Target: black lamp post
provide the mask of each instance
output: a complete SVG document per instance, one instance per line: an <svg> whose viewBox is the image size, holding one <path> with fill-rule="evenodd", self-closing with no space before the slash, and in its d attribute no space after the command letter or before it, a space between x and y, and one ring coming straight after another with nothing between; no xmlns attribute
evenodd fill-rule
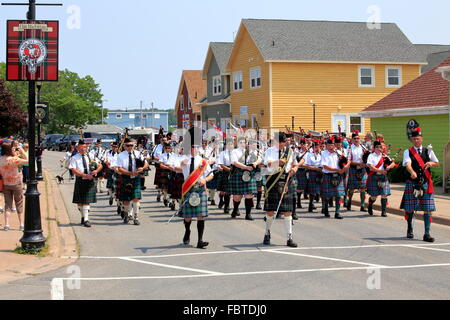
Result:
<svg viewBox="0 0 450 320"><path fill-rule="evenodd" d="M36 155L37 173L36 178L39 182L44 180L42 170L42 154L43 150L41 146L41 124L42 120L38 118L38 135L37 140L38 145L36 149ZM42 87L43 83L41 81L37 81L36 85L38 90L37 101L38 105L40 102L40 94Z"/></svg>
<svg viewBox="0 0 450 320"><path fill-rule="evenodd" d="M312 104L313 110L313 129L315 132L316 128L316 105L312 99L310 102Z"/></svg>

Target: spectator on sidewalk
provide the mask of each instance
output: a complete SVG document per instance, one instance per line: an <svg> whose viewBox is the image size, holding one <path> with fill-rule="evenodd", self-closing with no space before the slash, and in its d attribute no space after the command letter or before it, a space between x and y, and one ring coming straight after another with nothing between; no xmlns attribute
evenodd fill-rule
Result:
<svg viewBox="0 0 450 320"><path fill-rule="evenodd" d="M13 202L15 202L17 212L20 224L20 231L24 231L23 218L23 198L22 181L23 177L20 167L28 163L28 159L27 155L23 149L19 147L18 152L20 153L21 157L15 155L12 144L8 143L2 145L2 155L0 158L0 173L2 177L4 185L5 209L5 225L4 230L6 231L10 230L10 216L13 206Z"/></svg>

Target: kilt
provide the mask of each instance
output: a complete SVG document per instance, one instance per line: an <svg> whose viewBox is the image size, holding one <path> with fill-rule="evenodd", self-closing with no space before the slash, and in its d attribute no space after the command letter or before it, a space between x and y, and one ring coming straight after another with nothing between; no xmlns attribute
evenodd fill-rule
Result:
<svg viewBox="0 0 450 320"><path fill-rule="evenodd" d="M186 195L181 208L181 218L189 218L208 217L208 205L206 189L204 187L194 186ZM201 201L200 205L196 207L192 207L189 203L189 196L194 192L199 193Z"/></svg>
<svg viewBox="0 0 450 320"><path fill-rule="evenodd" d="M305 169L299 168L296 174L297 184L297 190L306 190L308 182L307 176L306 173L307 172Z"/></svg>
<svg viewBox="0 0 450 320"><path fill-rule="evenodd" d="M211 181L207 182L206 186L207 188L212 190L216 190L218 185L218 173L217 171L214 175L214 177Z"/></svg>
<svg viewBox="0 0 450 320"><path fill-rule="evenodd" d="M423 197L416 199L414 196L414 184L410 179L406 183L400 209L404 209L407 212L421 211L432 212L436 211L434 199L434 194L424 193Z"/></svg>
<svg viewBox="0 0 450 320"><path fill-rule="evenodd" d="M184 182L184 175L181 173L177 173L171 172L171 179L169 185L168 192L171 196L171 199L175 199L177 200L182 198L182 186Z"/></svg>
<svg viewBox="0 0 450 320"><path fill-rule="evenodd" d="M308 171L308 182L306 190L306 193L310 195L317 195L321 193L322 174L321 172L313 171Z"/></svg>
<svg viewBox="0 0 450 320"><path fill-rule="evenodd" d="M160 188L160 180L161 174L163 169L160 168L158 164L157 168L155 165L156 171L155 169L154 184L155 185L158 187L156 188Z"/></svg>
<svg viewBox="0 0 450 320"><path fill-rule="evenodd" d="M132 177L125 175L121 175L120 187L119 198L118 196L119 201L125 202L129 202L133 200L134 199L142 199L141 190L141 186L140 177ZM127 194L125 190L125 186L131 183L133 186L133 190L131 194Z"/></svg>
<svg viewBox="0 0 450 320"><path fill-rule="evenodd" d="M262 180L260 181L256 181L257 187L258 188L266 186L266 177L263 173L262 176Z"/></svg>
<svg viewBox="0 0 450 320"><path fill-rule="evenodd" d="M217 178L217 191L222 192L228 192L228 186L230 174L230 172L223 171L219 171Z"/></svg>
<svg viewBox="0 0 450 320"><path fill-rule="evenodd" d="M74 188L73 201L74 204L90 204L95 203L97 202L96 195L96 188L95 181L93 180L85 180L77 176Z"/></svg>
<svg viewBox="0 0 450 320"><path fill-rule="evenodd" d="M347 185L347 189L352 190L357 190L366 189L367 183L367 174L365 168L361 169L364 175L360 180L356 175L356 174L358 170L356 168L350 167L348 180Z"/></svg>
<svg viewBox="0 0 450 320"><path fill-rule="evenodd" d="M230 177L228 185L228 194L233 195L243 195L256 194L257 192L257 188L256 181L254 177L254 172L251 172L251 180L248 182L244 182L242 179L242 175L243 177L244 170L235 169L235 170L234 174Z"/></svg>
<svg viewBox="0 0 450 320"><path fill-rule="evenodd" d="M375 197L376 196L386 196L384 195L390 196L391 194L389 181L387 177L386 178L386 186L382 189L378 187L378 183L382 178L382 176L375 174L370 176L369 176L367 180L367 193L371 196Z"/></svg>
<svg viewBox="0 0 450 320"><path fill-rule="evenodd" d="M165 190L167 190L169 185L170 179L169 174L170 176L171 171L169 170L163 169L159 169L158 185L157 183L158 188Z"/></svg>
<svg viewBox="0 0 450 320"><path fill-rule="evenodd" d="M288 190L284 197L280 207L280 212L284 213L287 212L294 212L294 201L293 201L296 196L297 184L297 180L293 176L289 182ZM281 198L281 194L279 188L279 182L272 188L269 192L265 201L264 207L264 211L269 212L273 212L277 210Z"/></svg>
<svg viewBox="0 0 450 320"><path fill-rule="evenodd" d="M340 184L336 187L333 186L331 182L332 176L328 174L323 174L323 177L321 187L321 193L322 197L326 198L343 197L345 196L345 189L344 180L342 176L340 178Z"/></svg>

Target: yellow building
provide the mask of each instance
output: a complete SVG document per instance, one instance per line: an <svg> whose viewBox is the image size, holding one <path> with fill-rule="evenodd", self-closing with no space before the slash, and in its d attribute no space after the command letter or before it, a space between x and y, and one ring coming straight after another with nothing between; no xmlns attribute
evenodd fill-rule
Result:
<svg viewBox="0 0 450 320"><path fill-rule="evenodd" d="M394 23L382 23L379 29L371 29L366 23L352 22L265 20L247 19L241 22L226 69L231 79L231 96L226 100L230 103L232 121L237 125L255 128L257 123L262 128L282 129L294 126L295 132L299 129L337 132L339 124L346 133L355 130L362 132L370 131L370 119L364 120L359 113L367 107L421 75L421 66L427 63L413 45Z"/></svg>

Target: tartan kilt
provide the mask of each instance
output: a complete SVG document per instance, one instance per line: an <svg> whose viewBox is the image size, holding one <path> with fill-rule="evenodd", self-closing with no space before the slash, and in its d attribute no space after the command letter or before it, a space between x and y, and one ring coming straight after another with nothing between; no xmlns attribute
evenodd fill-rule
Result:
<svg viewBox="0 0 450 320"><path fill-rule="evenodd" d="M407 212L421 211L432 212L436 211L434 199L434 194L426 193L419 199L414 198L414 184L410 179L406 183L400 209L404 209Z"/></svg>
<svg viewBox="0 0 450 320"><path fill-rule="evenodd" d="M297 186L297 190L306 190L308 182L307 176L306 173L307 171L304 169L299 168L296 174Z"/></svg>
<svg viewBox="0 0 450 320"><path fill-rule="evenodd" d="M297 189L297 179L291 178L289 182L288 190L284 197L279 210L281 213L292 212L294 211L294 198L296 197ZM269 192L265 201L264 207L264 211L269 212L275 212L277 209L281 198L281 194L279 190L279 183L277 182L274 186Z"/></svg>
<svg viewBox="0 0 450 320"><path fill-rule="evenodd" d="M214 178L206 184L207 189L216 190L218 185L218 173L217 171L214 175Z"/></svg>
<svg viewBox="0 0 450 320"><path fill-rule="evenodd" d="M159 187L160 189L160 183L161 171L162 169L158 166L159 167L154 167L156 168L155 172L154 181L154 185L156 185L158 189Z"/></svg>
<svg viewBox="0 0 450 320"><path fill-rule="evenodd" d="M197 187L192 188L186 195L181 208L181 218L189 218L208 217L208 205L206 189L203 187ZM193 192L197 192L200 196L201 201L200 205L196 207L192 207L189 203L189 197Z"/></svg>
<svg viewBox="0 0 450 320"><path fill-rule="evenodd" d="M223 171L219 171L217 178L217 191L222 192L228 192L228 186L230 174L230 172Z"/></svg>
<svg viewBox="0 0 450 320"><path fill-rule="evenodd" d="M325 198L344 197L345 195L345 188L344 179L341 175L340 180L340 184L336 187L333 186L331 182L331 175L325 174L323 174L323 177L321 185L321 195Z"/></svg>
<svg viewBox="0 0 450 320"><path fill-rule="evenodd" d="M73 201L74 204L92 204L97 202L96 195L96 185L94 180L85 180L77 176L74 188Z"/></svg>
<svg viewBox="0 0 450 320"><path fill-rule="evenodd" d="M260 181L256 181L257 187L258 188L266 186L266 177L263 173L262 176L262 180Z"/></svg>
<svg viewBox="0 0 450 320"><path fill-rule="evenodd" d="M169 186L170 179L170 175L171 171L169 170L163 169L159 169L160 171L159 173L158 186L160 189L167 190Z"/></svg>
<svg viewBox="0 0 450 320"><path fill-rule="evenodd" d="M386 176L386 186L382 189L378 187L378 181L382 180L381 179L381 176L376 174L369 176L367 180L367 193L371 196L375 197L376 196L389 196L391 195L390 184L388 179Z"/></svg>
<svg viewBox="0 0 450 320"><path fill-rule="evenodd" d="M129 202L133 200L134 199L142 199L141 190L141 185L140 178L139 176L134 178L131 177L126 175L121 175L120 190L118 200L124 202ZM133 185L133 190L130 194L126 194L125 187L125 186L130 183Z"/></svg>
<svg viewBox="0 0 450 320"><path fill-rule="evenodd" d="M171 179L169 185L168 192L171 196L171 199L175 199L177 200L182 198L182 186L184 182L184 177L183 173L176 173L172 172L171 175Z"/></svg>
<svg viewBox="0 0 450 320"><path fill-rule="evenodd" d="M322 174L321 172L313 171L308 171L308 182L306 190L306 193L310 195L317 195L321 193Z"/></svg>
<svg viewBox="0 0 450 320"><path fill-rule="evenodd" d="M230 177L228 185L228 191L227 193L231 195L243 195L256 194L257 192L257 188L256 181L254 177L254 172L251 172L251 180L247 183L242 180L242 175L243 177L244 170L242 170L236 169L233 175Z"/></svg>
<svg viewBox="0 0 450 320"><path fill-rule="evenodd" d="M355 168L350 167L349 173L348 176L347 189L352 190L357 190L366 189L368 183L367 182L367 173L365 169L366 168L360 169L364 171L364 175L360 180L356 175L356 174L358 170Z"/></svg>

